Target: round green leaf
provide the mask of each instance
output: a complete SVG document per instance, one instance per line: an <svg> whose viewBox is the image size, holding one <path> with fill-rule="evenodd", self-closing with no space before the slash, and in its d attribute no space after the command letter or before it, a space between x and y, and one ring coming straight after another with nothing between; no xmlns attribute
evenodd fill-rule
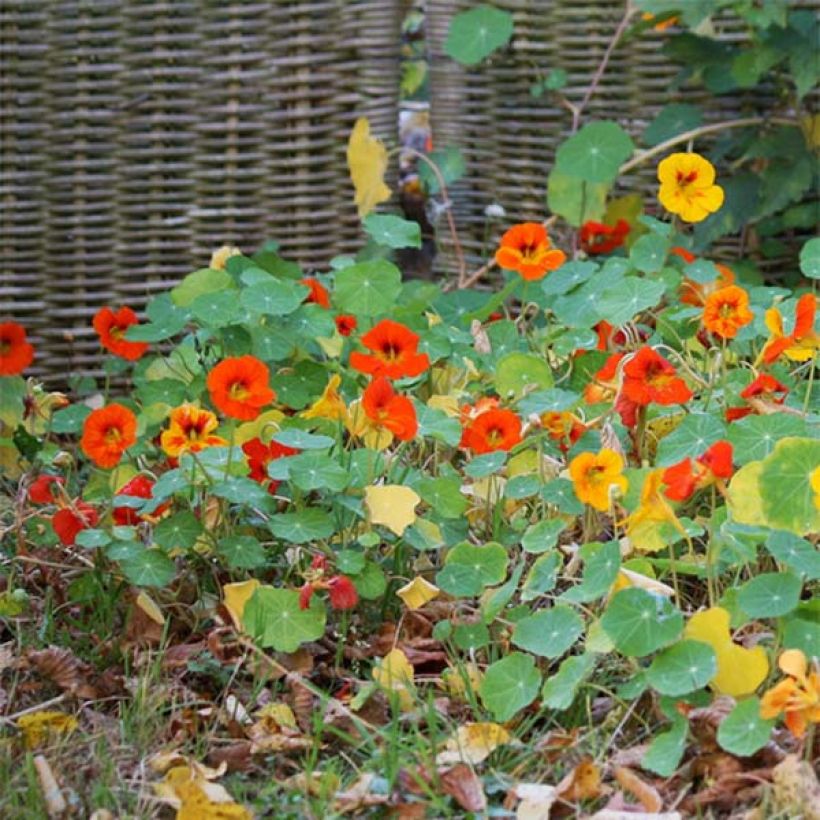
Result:
<svg viewBox="0 0 820 820"><path fill-rule="evenodd" d="M564 710L571 706L579 688L595 667L596 660L594 655L586 653L582 655L568 657L562 662L557 673L545 681L542 691L543 704L551 709Z"/></svg>
<svg viewBox="0 0 820 820"><path fill-rule="evenodd" d="M643 132L643 140L646 145L653 146L699 126L702 121L702 111L697 107L690 104L673 103L665 106Z"/></svg>
<svg viewBox="0 0 820 820"><path fill-rule="evenodd" d="M289 473L291 482L304 491L310 491L320 489L327 489L338 492L348 485L349 475L342 465L328 455L314 450L303 453L289 459Z"/></svg>
<svg viewBox="0 0 820 820"><path fill-rule="evenodd" d="M73 404L54 413L51 418L51 429L53 433L62 435L65 434L77 434L82 430L84 422L87 417L91 412L91 408L84 404Z"/></svg>
<svg viewBox="0 0 820 820"><path fill-rule="evenodd" d="M480 594L484 587L500 583L506 575L508 560L507 552L501 544L491 543L481 546L474 545L467 542L462 542L449 551L443 569L437 574L436 582L444 591L457 596L470 596Z"/></svg>
<svg viewBox="0 0 820 820"><path fill-rule="evenodd" d="M172 581L176 573L175 563L159 549L144 549L138 553L120 562L120 567L129 582L137 586L156 587L164 587Z"/></svg>
<svg viewBox="0 0 820 820"><path fill-rule="evenodd" d="M802 583L798 576L788 572L760 574L739 588L737 596L738 605L748 615L753 618L772 618L784 615L795 609L799 603Z"/></svg>
<svg viewBox="0 0 820 820"><path fill-rule="evenodd" d="M527 602L535 599L554 588L557 578L557 572L561 565L561 557L557 551L541 556L533 563L526 577L521 589L521 602Z"/></svg>
<svg viewBox="0 0 820 820"><path fill-rule="evenodd" d="M272 439L278 443L299 450L326 449L330 447L334 444L334 439L328 436L309 433L298 428L285 428L275 433Z"/></svg>
<svg viewBox="0 0 820 820"><path fill-rule="evenodd" d="M725 426L722 420L714 415L703 413L691 413L669 434L662 439L658 445L656 461L657 466L668 466L676 463L688 457L695 458L701 455L713 444L725 436Z"/></svg>
<svg viewBox="0 0 820 820"><path fill-rule="evenodd" d="M664 283L649 281L635 277L626 277L611 290L604 291L600 298L599 309L609 323L616 327L625 324L631 320L639 313L657 305L664 293ZM640 241L652 237L643 237Z"/></svg>
<svg viewBox="0 0 820 820"><path fill-rule="evenodd" d="M373 316L388 312L392 309L401 290L401 273L397 267L385 259L376 259L351 266L337 273L335 283L334 302L340 310L362 316Z"/></svg>
<svg viewBox="0 0 820 820"><path fill-rule="evenodd" d="M502 398L519 398L527 392L538 389L545 389L553 386L553 376L550 368L544 359L531 354L519 352L514 352L502 357L496 364L495 386L496 390Z"/></svg>
<svg viewBox="0 0 820 820"><path fill-rule="evenodd" d="M333 520L328 513L321 509L313 508L295 512L279 514L271 517L268 523L269 528L274 535L292 543L307 543L311 541L326 539L334 533L335 527Z"/></svg>
<svg viewBox="0 0 820 820"><path fill-rule="evenodd" d="M181 283L172 290L170 294L175 306L188 307L198 297L204 294L213 293L224 289L236 287L233 278L227 271L205 268L193 272L184 277Z"/></svg>
<svg viewBox="0 0 820 820"><path fill-rule="evenodd" d="M800 267L805 276L814 279L820 279L820 237L814 237L806 242L800 253Z"/></svg>
<svg viewBox="0 0 820 820"><path fill-rule="evenodd" d="M309 292L307 287L295 281L284 279L277 279L266 273L266 279L243 289L240 296L240 301L243 307L255 314L282 316L292 313L300 306Z"/></svg>
<svg viewBox="0 0 820 820"><path fill-rule="evenodd" d="M314 596L308 609L302 610L299 604L299 592L292 590L261 587L256 590L244 609L242 620L246 630L262 647L282 652L295 652L302 643L319 639L324 634L326 615L324 604Z"/></svg>
<svg viewBox="0 0 820 820"><path fill-rule="evenodd" d="M601 619L603 630L610 636L619 652L632 657L642 657L670 644L678 638L683 627L683 616L666 597L648 592L639 588L628 588L620 591L613 597Z"/></svg>
<svg viewBox="0 0 820 820"><path fill-rule="evenodd" d="M597 545L593 553L593 544L586 545L584 549L589 551L584 556L585 564L582 579L582 583L569 589L560 596L565 600L580 603L591 601L602 596L608 592L617 577L621 563L620 548L618 543L613 541L602 545Z"/></svg>
<svg viewBox="0 0 820 820"><path fill-rule="evenodd" d="M190 310L193 316L203 324L216 328L226 327L238 319L240 312L240 305L234 290L221 290L221 291L199 295L190 304Z"/></svg>
<svg viewBox="0 0 820 820"><path fill-rule="evenodd" d="M268 496L266 490L257 482L245 477L233 476L216 484L211 489L211 493L234 504L257 505L263 504Z"/></svg>
<svg viewBox="0 0 820 820"><path fill-rule="evenodd" d="M593 183L609 183L617 176L620 166L633 153L634 145L628 134L616 123L608 121L589 123L576 134L565 141L558 149L556 156L556 168L562 173L577 177Z"/></svg>
<svg viewBox="0 0 820 820"><path fill-rule="evenodd" d="M452 19L444 47L446 54L461 64L469 66L476 65L497 49L505 45L510 39L513 33L513 19L510 13L484 4L458 14Z"/></svg>
<svg viewBox="0 0 820 820"><path fill-rule="evenodd" d="M502 659L491 664L487 669L479 687L479 693L483 704L493 715L496 721L508 721L521 709L529 705L535 698L541 683L541 675L535 666L534 659L529 655L518 652L512 652Z"/></svg>
<svg viewBox="0 0 820 820"><path fill-rule="evenodd" d="M641 762L642 768L655 773L663 777L670 777L677 768L685 751L688 723L682 716L676 715L672 727L667 731L657 735L651 743Z"/></svg>
<svg viewBox="0 0 820 820"><path fill-rule="evenodd" d="M807 580L817 580L820 576L820 551L808 541L793 534L783 531L774 531L769 534L766 544L766 548L780 563L805 576Z"/></svg>
<svg viewBox="0 0 820 820"><path fill-rule="evenodd" d="M521 546L527 552L535 554L541 553L553 548L556 544L559 535L567 526L567 521L556 518L541 520L528 528L521 539Z"/></svg>
<svg viewBox="0 0 820 820"><path fill-rule="evenodd" d="M547 202L551 212L562 217L572 226L579 227L587 220L601 219L605 213L606 199L611 182L594 184L581 177L561 172L558 167L554 166L548 177Z"/></svg>
<svg viewBox="0 0 820 820"><path fill-rule="evenodd" d="M753 755L768 742L775 720L765 720L760 717L760 700L755 695L736 704L733 710L721 723L718 729L717 738L718 742L722 748L732 754L744 757Z"/></svg>
<svg viewBox="0 0 820 820"><path fill-rule="evenodd" d="M366 216L362 224L367 234L378 244L391 248L397 249L409 247L416 248L421 247L421 231L419 223L403 219L395 215L371 213Z"/></svg>
<svg viewBox="0 0 820 820"><path fill-rule="evenodd" d="M799 649L808 657L820 657L820 624L815 620L809 620L799 617L790 617L786 624L783 636L783 647Z"/></svg>
<svg viewBox="0 0 820 820"><path fill-rule="evenodd" d="M777 442L784 438L806 436L808 431L805 421L798 417L783 413L775 413L767 415L752 414L729 425L727 438L733 446L734 461L741 465L754 461L762 460L772 453Z"/></svg>
<svg viewBox="0 0 820 820"><path fill-rule="evenodd" d="M808 533L820 531L820 511L815 504L815 492L810 483L812 473L820 463L820 439L790 437L779 441L771 455L763 461L759 477L759 486L766 523L773 528L786 530L802 536Z"/></svg>
<svg viewBox="0 0 820 820"><path fill-rule="evenodd" d="M220 556L224 558L229 567L233 569L253 569L266 563L267 558L264 548L256 538L246 535L232 535L220 540L217 549Z"/></svg>
<svg viewBox="0 0 820 820"><path fill-rule="evenodd" d="M162 520L155 528L153 534L155 542L168 551L179 549L187 549L193 546L203 531L202 524L192 512L184 511Z"/></svg>
<svg viewBox="0 0 820 820"><path fill-rule="evenodd" d="M717 673L717 661L715 653L711 646L701 642L692 640L683 640L668 648L656 656L646 673L649 682L659 693L670 696L682 696L705 686Z"/></svg>
<svg viewBox="0 0 820 820"><path fill-rule="evenodd" d="M512 641L515 645L536 655L549 658L560 657L572 646L583 631L583 620L570 606L558 605L549 609L540 611L517 622L512 635Z"/></svg>

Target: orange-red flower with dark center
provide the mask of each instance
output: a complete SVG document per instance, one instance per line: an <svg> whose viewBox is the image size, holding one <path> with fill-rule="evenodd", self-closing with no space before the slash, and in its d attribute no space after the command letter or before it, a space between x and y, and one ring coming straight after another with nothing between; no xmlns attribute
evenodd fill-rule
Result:
<svg viewBox="0 0 820 820"><path fill-rule="evenodd" d="M703 313L703 323L707 330L725 339L735 338L738 330L751 322L754 316L749 307L749 296L745 290L735 285L731 285L711 292L706 298Z"/></svg>
<svg viewBox="0 0 820 820"><path fill-rule="evenodd" d="M721 485L733 475L733 447L728 441L721 440L715 443L693 462L691 458L687 458L665 470L663 474L663 482L668 486L664 492L667 498L677 501L687 501L696 491L715 484Z"/></svg>
<svg viewBox="0 0 820 820"><path fill-rule="evenodd" d="M733 271L725 265L714 263L719 275L712 282L697 282L691 279L684 277L680 287L679 296L682 303L698 307L703 306L711 293L734 284L735 279ZM694 263L698 257L681 247L677 246L670 249L670 253L678 256L688 264Z"/></svg>
<svg viewBox="0 0 820 820"><path fill-rule="evenodd" d="M760 374L740 393L740 397L748 402L748 406L742 407L731 407L726 409L725 414L727 421L735 421L753 413L770 412L777 412L775 405L782 405L789 391L788 387L769 374Z"/></svg>
<svg viewBox="0 0 820 820"><path fill-rule="evenodd" d="M522 427L520 417L510 409L491 409L470 420L464 425L459 447L470 450L477 455L502 450L508 451L522 441L521 431Z"/></svg>
<svg viewBox="0 0 820 820"><path fill-rule="evenodd" d="M381 321L361 337L361 343L373 353L369 354L354 352L350 354L350 366L359 371L374 376L382 376L392 379L418 376L429 368L430 362L426 353L418 353L419 336L404 325L388 319Z"/></svg>
<svg viewBox="0 0 820 820"><path fill-rule="evenodd" d="M130 361L135 361L142 357L149 347L149 343L127 341L124 336L128 328L138 324L138 318L135 312L128 307L121 307L116 313L109 307L103 307L98 311L93 320L94 329L99 335L101 345L107 350L115 355Z"/></svg>
<svg viewBox="0 0 820 820"><path fill-rule="evenodd" d="M566 255L560 250L552 248L546 229L543 224L530 222L514 225L501 236L500 245L495 254L495 261L501 268L518 272L524 280L532 281L542 279L547 273L560 267L566 260Z"/></svg>
<svg viewBox="0 0 820 820"><path fill-rule="evenodd" d="M160 434L160 445L163 451L172 459L176 459L184 452L197 452L212 446L223 446L228 444L227 440L213 433L218 428L218 420L214 413L191 404L184 404L170 411L169 418L169 427Z"/></svg>
<svg viewBox="0 0 820 820"><path fill-rule="evenodd" d="M66 546L74 546L78 533L87 528L92 528L96 526L99 520L98 513L94 508L82 501L78 501L73 504L73 509L66 507L57 511L52 518L52 527L62 544Z"/></svg>
<svg viewBox="0 0 820 820"><path fill-rule="evenodd" d="M159 505L149 514L138 513L135 509L122 503L126 498L133 498L152 499L155 481L146 475L137 475L119 489L113 499L112 516L115 524L123 526L133 526L144 520L156 520L168 510L170 503L166 502Z"/></svg>
<svg viewBox="0 0 820 820"><path fill-rule="evenodd" d="M27 341L25 328L15 322L0 323L0 376L7 376L18 375L30 365L34 358L34 347Z"/></svg>
<svg viewBox="0 0 820 820"><path fill-rule="evenodd" d="M65 484L65 480L62 476L49 475L45 474L39 476L31 485L28 492L29 501L35 504L53 504L57 502L57 497L54 493L55 485L59 486Z"/></svg>
<svg viewBox="0 0 820 820"><path fill-rule="evenodd" d="M112 403L102 408L92 411L85 420L80 444L83 451L89 459L102 468L113 468L119 463L124 452L136 443L137 420L133 412L122 404Z"/></svg>
<svg viewBox="0 0 820 820"><path fill-rule="evenodd" d="M583 434L586 430L586 426L572 413L565 411L551 411L541 415L540 420L542 425L547 432L550 438L557 442L560 450L565 453Z"/></svg>
<svg viewBox="0 0 820 820"><path fill-rule="evenodd" d="M362 408L370 421L377 426L387 429L398 439L406 441L412 439L417 434L418 424L415 409L409 398L396 394L390 381L383 377L373 379L364 392L362 398Z"/></svg>
<svg viewBox="0 0 820 820"><path fill-rule="evenodd" d="M594 255L608 253L623 245L626 238L630 231L629 222L620 218L614 226L594 221L586 221L581 228L579 235L581 247L587 254Z"/></svg>
<svg viewBox="0 0 820 820"><path fill-rule="evenodd" d="M266 364L252 355L224 359L209 372L206 383L212 402L217 409L227 416L245 421L254 420L260 413L262 408L272 403L276 397L269 385L270 374Z"/></svg>
<svg viewBox="0 0 820 820"><path fill-rule="evenodd" d="M336 328L340 335L347 337L351 335L356 330L358 323L356 317L352 315L340 314L335 319Z"/></svg>
<svg viewBox="0 0 820 820"><path fill-rule="evenodd" d="M263 485L267 485L268 492L274 495L281 481L270 479L267 469L270 462L280 458L297 455L302 451L273 441L268 444L263 443L261 439L255 438L243 443L242 449L246 457L250 469L249 478Z"/></svg>
<svg viewBox="0 0 820 820"><path fill-rule="evenodd" d="M624 365L622 392L626 399L640 406L645 406L652 402L663 405L686 403L693 395L672 364L650 347L644 346Z"/></svg>
<svg viewBox="0 0 820 820"><path fill-rule="evenodd" d="M308 303L314 303L326 309L330 309L330 299L329 294L325 287L316 279L311 277L307 277L300 280L301 284L309 288L310 291L303 302Z"/></svg>

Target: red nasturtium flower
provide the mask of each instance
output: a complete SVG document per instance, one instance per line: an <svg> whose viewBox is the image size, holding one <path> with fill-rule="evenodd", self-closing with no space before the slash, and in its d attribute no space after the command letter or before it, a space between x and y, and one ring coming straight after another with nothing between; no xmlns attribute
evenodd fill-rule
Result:
<svg viewBox="0 0 820 820"><path fill-rule="evenodd" d="M336 328L340 335L347 337L351 335L356 330L358 323L355 316L346 314L339 314L335 319Z"/></svg>
<svg viewBox="0 0 820 820"><path fill-rule="evenodd" d="M543 224L530 222L514 225L501 236L500 245L495 254L495 261L501 268L518 272L523 279L530 281L542 279L547 273L560 267L566 260L566 255L560 250L552 248L546 229Z"/></svg>
<svg viewBox="0 0 820 820"><path fill-rule="evenodd" d="M95 527L99 520L98 512L89 505L81 501L75 501L72 508L66 507L59 510L52 516L52 527L63 545L68 546L74 545L77 536L83 529Z"/></svg>
<svg viewBox="0 0 820 820"><path fill-rule="evenodd" d="M268 444L263 443L261 439L255 438L243 443L242 449L246 457L250 469L249 478L267 487L269 493L274 495L281 481L269 479L267 468L269 463L277 459L300 454L300 450L272 441Z"/></svg>
<svg viewBox="0 0 820 820"><path fill-rule="evenodd" d="M138 318L135 312L129 307L121 307L116 313L109 307L103 307L98 311L93 320L93 328L99 335L101 345L107 350L115 355L130 361L135 361L142 357L149 347L149 343L128 341L124 337L128 328L138 324Z"/></svg>
<svg viewBox="0 0 820 820"><path fill-rule="evenodd" d="M276 397L269 385L270 374L266 364L254 356L246 355L225 359L212 368L207 377L206 384L212 402L217 409L227 416L245 421L249 421L258 417L262 408L272 403Z"/></svg>
<svg viewBox="0 0 820 820"><path fill-rule="evenodd" d="M471 419L464 425L459 446L464 449L471 450L474 454L479 455L501 450L509 451L522 440L521 431L522 426L519 416L509 409L490 409Z"/></svg>
<svg viewBox="0 0 820 820"><path fill-rule="evenodd" d="M693 395L672 364L661 356L652 347L644 346L623 366L623 378L622 392L626 399L640 406L644 406L653 403L664 405L680 404L688 401Z"/></svg>
<svg viewBox="0 0 820 820"><path fill-rule="evenodd" d="M749 296L745 290L735 285L731 285L714 291L706 297L703 313L703 323L708 331L725 339L730 339L735 337L739 329L753 321L754 315L749 308Z"/></svg>
<svg viewBox="0 0 820 820"><path fill-rule="evenodd" d="M740 397L750 403L745 407L731 407L726 409L725 414L727 421L735 421L753 413L769 410L776 413L776 408L771 405L782 405L789 391L787 386L768 374L760 374L740 393Z"/></svg>
<svg viewBox="0 0 820 820"><path fill-rule="evenodd" d="M715 484L719 486L731 477L733 472L733 448L729 442L721 440L715 443L693 462L691 458L687 458L666 469L663 474L663 483L668 486L664 493L668 499L678 501L687 501L696 491Z"/></svg>
<svg viewBox="0 0 820 820"><path fill-rule="evenodd" d="M31 485L28 492L28 497L31 503L38 504L53 504L57 502L57 498L54 493L54 485L64 485L65 481L64 477L52 475L44 474L39 476Z"/></svg>
<svg viewBox="0 0 820 820"><path fill-rule="evenodd" d="M84 422L81 447L88 458L101 468L113 468L119 463L124 452L136 443L137 420L133 412L122 404L112 403L102 408L92 411Z"/></svg>
<svg viewBox="0 0 820 820"><path fill-rule="evenodd" d="M301 284L309 288L309 292L304 301L306 303L314 303L326 309L330 309L330 298L327 289L316 279L311 277L307 277L300 280Z"/></svg>
<svg viewBox="0 0 820 820"><path fill-rule="evenodd" d="M18 375L30 365L34 358L34 347L27 341L25 329L19 324L15 322L0 323L0 376L7 376Z"/></svg>
<svg viewBox="0 0 820 820"><path fill-rule="evenodd" d="M227 440L212 433L218 426L218 421L214 413L200 408L192 404L184 404L170 411L169 420L169 428L161 433L160 440L160 445L163 451L171 458L178 458L183 452L198 452L208 447L227 445Z"/></svg>
<svg viewBox="0 0 820 820"><path fill-rule="evenodd" d="M614 226L594 221L587 221L582 225L579 236L581 247L587 254L592 255L609 253L622 245L630 231L629 222L620 218Z"/></svg>
<svg viewBox="0 0 820 820"><path fill-rule="evenodd" d="M618 368L625 355L622 351L610 355L604 364L594 375L592 381L587 384L584 389L584 398L587 403L594 404L606 402L614 398L618 388Z"/></svg>
<svg viewBox="0 0 820 820"><path fill-rule="evenodd" d="M305 573L306 581L299 591L299 607L303 610L308 608L313 595L318 590L328 590L331 608L338 610L346 610L355 607L359 599L358 593L352 580L347 576L338 574L326 579L327 560L324 556L316 555L313 560L310 569Z"/></svg>
<svg viewBox="0 0 820 820"><path fill-rule="evenodd" d="M156 520L169 508L170 503L166 502L160 505L152 512L146 515L141 514L131 507L118 503L118 497L121 501L125 497L133 497L145 499L152 499L155 480L145 475L137 475L119 489L113 499L112 516L115 524L123 526L132 526L143 520Z"/></svg>
<svg viewBox="0 0 820 820"><path fill-rule="evenodd" d="M356 370L374 376L382 376L392 379L417 376L429 368L430 362L426 353L418 353L417 348L420 337L404 325L388 319L381 321L361 337L361 343L373 353L369 354L354 352L350 354L350 365Z"/></svg>
<svg viewBox="0 0 820 820"><path fill-rule="evenodd" d="M410 440L417 434L418 426L415 409L409 398L397 394L389 380L383 377L377 377L369 384L363 393L361 405L367 418L376 426L387 429L397 438L404 441Z"/></svg>

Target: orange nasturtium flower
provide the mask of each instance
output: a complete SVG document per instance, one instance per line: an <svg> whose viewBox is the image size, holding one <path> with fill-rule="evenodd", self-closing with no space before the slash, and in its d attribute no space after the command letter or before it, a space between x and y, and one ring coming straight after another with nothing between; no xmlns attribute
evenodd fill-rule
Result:
<svg viewBox="0 0 820 820"><path fill-rule="evenodd" d="M102 408L92 411L84 422L81 447L86 456L98 466L104 468L113 468L119 463L124 452L136 443L137 420L133 412L122 404L112 403Z"/></svg>
<svg viewBox="0 0 820 820"><path fill-rule="evenodd" d="M183 452L198 452L208 447L227 445L227 441L223 438L212 433L218 427L218 420L214 413L191 404L184 404L170 411L169 419L170 423L168 429L161 432L160 445L164 452L171 458L178 458Z"/></svg>
<svg viewBox="0 0 820 820"><path fill-rule="evenodd" d="M809 723L820 723L820 673L815 666L811 670L803 652L797 649L790 649L781 653L778 662L779 669L788 676L763 695L760 706L760 714L763 719L772 719L785 712L785 725L795 737L802 738Z"/></svg>
<svg viewBox="0 0 820 820"><path fill-rule="evenodd" d="M265 363L251 355L225 359L211 369L207 377L206 384L215 407L227 416L247 421L257 418L262 408L274 401L275 393L269 386L269 369Z"/></svg>
<svg viewBox="0 0 820 820"><path fill-rule="evenodd" d="M468 449L477 455L485 454L499 450L509 451L522 440L521 433L522 424L518 415L509 409L494 408L486 411L467 421L464 425L459 446L464 449Z"/></svg>
<svg viewBox="0 0 820 820"><path fill-rule="evenodd" d="M680 285L679 298L682 303L700 307L704 305L708 296L715 291L733 285L735 280L733 271L725 265L714 263L718 273L716 279L710 282L698 282L685 277ZM678 256L688 264L695 262L697 257L687 250L678 246L670 248L670 253Z"/></svg>
<svg viewBox="0 0 820 820"><path fill-rule="evenodd" d="M557 442L559 449L565 452L585 433L586 427L578 417L567 411L551 411L543 413L540 417L541 426L548 432L550 438Z"/></svg>
<svg viewBox="0 0 820 820"><path fill-rule="evenodd" d="M801 362L809 361L820 347L820 335L814 329L816 306L816 297L811 293L806 293L798 300L795 311L795 321L793 333L784 335L782 314L775 306L765 312L765 321L771 335L758 358L758 362L771 363L782 355L793 361Z"/></svg>
<svg viewBox="0 0 820 820"><path fill-rule="evenodd" d="M524 279L529 281L540 280L550 271L558 269L567 259L563 251L552 248L546 229L543 224L530 222L516 225L507 230L501 238L499 247L495 255L495 261L503 269L516 271Z"/></svg>
<svg viewBox="0 0 820 820"><path fill-rule="evenodd" d="M27 341L25 328L15 322L0 323L0 376L7 376L18 375L30 365L34 358L34 347Z"/></svg>
<svg viewBox="0 0 820 820"><path fill-rule="evenodd" d="M389 380L383 377L377 377L368 385L363 394L361 402L361 407L371 424L387 430L400 440L405 441L412 439L416 435L418 427L415 409L410 399L405 396L397 394Z"/></svg>
<svg viewBox="0 0 820 820"><path fill-rule="evenodd" d="M745 290L735 285L731 285L714 291L706 297L703 313L703 323L707 330L725 339L734 338L740 328L750 323L753 319L754 315L749 308L749 296Z"/></svg>
<svg viewBox="0 0 820 820"><path fill-rule="evenodd" d="M356 370L374 376L384 376L390 379L418 376L429 368L430 362L426 353L418 353L417 348L420 337L404 325L388 319L381 321L361 337L361 343L373 353L352 352L350 356L350 365Z"/></svg>
<svg viewBox="0 0 820 820"><path fill-rule="evenodd" d="M570 462L569 471L575 493L579 500L602 512L610 510L611 489L614 485L622 495L628 488L628 481L622 474L625 465L622 456L613 450L604 448L597 454L590 452L581 453Z"/></svg>
<svg viewBox="0 0 820 820"><path fill-rule="evenodd" d="M309 288L309 292L304 301L306 303L314 303L326 309L330 309L330 298L327 289L316 279L311 277L307 277L300 280L301 284Z"/></svg>
<svg viewBox="0 0 820 820"><path fill-rule="evenodd" d="M654 23L653 28L656 31L660 32L664 31L668 28L677 24L679 20L679 16L672 16L662 19L658 22ZM657 19L652 13L646 12L642 14L642 20L648 22L652 22Z"/></svg>
<svg viewBox="0 0 820 820"><path fill-rule="evenodd" d="M692 392L678 375L673 365L661 356L652 347L644 346L623 367L624 376L622 390L625 398L637 405L643 406L653 402L662 405L668 405L685 403L693 396Z"/></svg>
<svg viewBox="0 0 820 820"><path fill-rule="evenodd" d="M130 361L135 361L142 357L149 347L149 343L128 341L123 337L129 327L138 324L138 318L135 312L129 307L121 307L116 313L109 307L103 307L98 311L93 320L93 326L100 338L101 345L107 350L117 356Z"/></svg>
<svg viewBox="0 0 820 820"><path fill-rule="evenodd" d="M691 458L686 458L676 464L666 468L663 474L663 482L668 486L664 493L670 500L683 501L688 500L696 491L715 484L719 486L731 477L733 470L733 447L728 441L721 440L714 444L692 462Z"/></svg>
<svg viewBox="0 0 820 820"><path fill-rule="evenodd" d="M695 153L674 153L663 159L658 165L657 176L660 183L658 198L666 210L681 217L686 222L700 222L710 214L719 210L724 200L724 190L715 183L715 169L709 161Z"/></svg>

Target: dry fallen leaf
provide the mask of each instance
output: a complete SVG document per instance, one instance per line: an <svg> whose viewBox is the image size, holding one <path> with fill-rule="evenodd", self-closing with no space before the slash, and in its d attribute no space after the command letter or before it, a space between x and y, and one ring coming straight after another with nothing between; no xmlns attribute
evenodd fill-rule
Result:
<svg viewBox="0 0 820 820"><path fill-rule="evenodd" d="M392 192L383 180L388 164L388 154L382 142L370 135L370 125L368 119L363 117L357 120L351 133L347 148L347 159L350 176L355 190L355 202L360 220L381 203L390 198Z"/></svg>
<svg viewBox="0 0 820 820"><path fill-rule="evenodd" d="M394 649L378 661L372 671L373 680L382 687L398 693L401 706L404 710L412 708L413 700L410 690L413 686L414 676L414 670L407 657L400 649Z"/></svg>
<svg viewBox="0 0 820 820"><path fill-rule="evenodd" d="M97 690L88 681L93 669L87 664L78 659L70 650L50 645L47 649L40 651L29 651L26 656L27 660L34 665L39 673L70 694L80 698L93 699L97 697Z"/></svg>
<svg viewBox="0 0 820 820"><path fill-rule="evenodd" d="M213 782L211 777L207 777L202 773L206 768L199 764L174 766L167 771L162 782L154 785L154 791L159 799L177 809L177 820L252 820L253 815L247 808L235 802L225 788Z"/></svg>
<svg viewBox="0 0 820 820"><path fill-rule="evenodd" d="M488 722L478 722L464 724L457 729L455 735L446 742L444 750L437 755L436 760L438 765L461 762L477 765L485 760L498 747L509 742L512 738L509 732L502 726L496 723Z"/></svg>
<svg viewBox="0 0 820 820"><path fill-rule="evenodd" d="M73 716L57 711L43 710L28 713L19 717L16 722L16 726L22 733L26 747L30 749L38 747L53 737L60 734L69 734L78 728L78 721Z"/></svg>
<svg viewBox="0 0 820 820"><path fill-rule="evenodd" d="M576 766L556 787L558 798L568 802L577 802L582 800L595 799L606 793L609 789L603 786L601 779L601 771L591 758L584 758Z"/></svg>
<svg viewBox="0 0 820 820"><path fill-rule="evenodd" d="M646 782L633 771L625 767L616 767L614 771L615 778L621 787L636 797L647 812L656 813L662 809L663 801L655 788Z"/></svg>
<svg viewBox="0 0 820 820"><path fill-rule="evenodd" d="M406 528L414 523L416 519L415 507L420 503L421 499L419 495L410 488L399 485L379 485L367 487L365 491L365 504L369 512L371 523L385 525L398 536L402 536Z"/></svg>
<svg viewBox="0 0 820 820"><path fill-rule="evenodd" d="M520 801L516 810L516 820L549 820L552 806L557 798L557 789L553 786L543 784L527 783L521 783L513 787L510 794Z"/></svg>
<svg viewBox="0 0 820 820"><path fill-rule="evenodd" d="M440 781L443 791L455 799L465 811L482 812L488 807L482 784L480 779L471 767L462 762L448 769L440 771Z"/></svg>
<svg viewBox="0 0 820 820"><path fill-rule="evenodd" d="M820 820L820 784L809 762L801 760L794 754L788 756L773 769L773 800L778 809L789 817L799 817L805 820Z"/></svg>

